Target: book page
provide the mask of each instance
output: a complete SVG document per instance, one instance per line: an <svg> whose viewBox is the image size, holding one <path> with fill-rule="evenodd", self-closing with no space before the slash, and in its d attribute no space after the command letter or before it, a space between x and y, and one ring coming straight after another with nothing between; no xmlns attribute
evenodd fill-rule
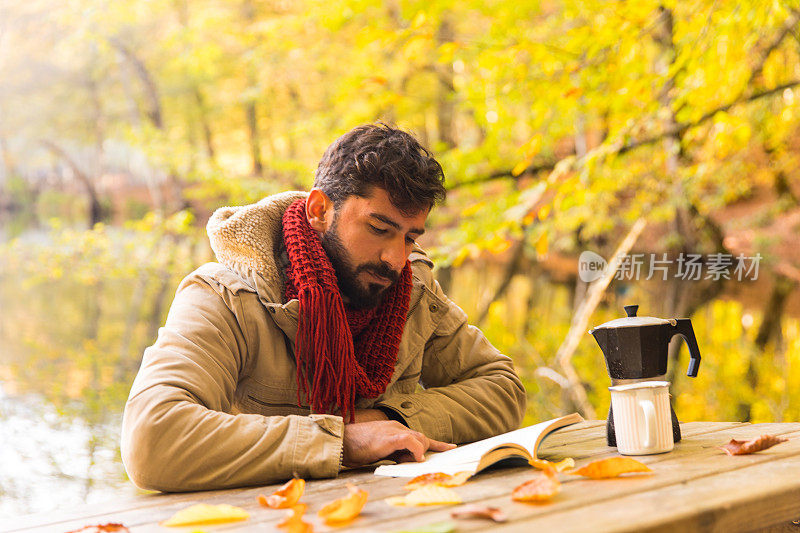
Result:
<svg viewBox="0 0 800 533"><path fill-rule="evenodd" d="M402 477L413 477L427 473L441 472L451 474L462 471L470 471L475 472L482 456L496 447L508 444L515 444L526 450L531 456L535 458L535 449L543 436L550 430L583 420L578 414L567 415L567 416L526 427L469 444L463 445L449 451L431 454L422 462L412 462L393 465L381 465L375 471L375 475Z"/></svg>

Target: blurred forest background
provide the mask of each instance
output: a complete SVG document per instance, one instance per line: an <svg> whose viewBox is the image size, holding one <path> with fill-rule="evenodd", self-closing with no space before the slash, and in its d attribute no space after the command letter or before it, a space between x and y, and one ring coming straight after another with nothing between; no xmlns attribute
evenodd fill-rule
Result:
<svg viewBox="0 0 800 533"><path fill-rule="evenodd" d="M119 418L144 348L153 342L181 278L212 257L203 226L218 206L250 203L276 191L310 188L318 159L332 139L359 124L382 119L412 131L443 162L449 190L447 203L433 212L423 245L436 258L439 282L499 349L513 357L529 392L528 423L575 410L604 419L610 382L599 347L585 330L622 314L622 305L639 303L640 315L692 318L703 359L697 379L685 377L688 353L682 342L671 345L669 375L680 420L797 421L800 415L800 5L795 1L520 0L515 2L463 0L74 0L0 0L0 499L0 516L38 511L132 492L118 457ZM682 253L762 255L757 280L660 278L617 281L590 289L577 275L578 255L588 249L608 258L621 249L675 259Z"/></svg>

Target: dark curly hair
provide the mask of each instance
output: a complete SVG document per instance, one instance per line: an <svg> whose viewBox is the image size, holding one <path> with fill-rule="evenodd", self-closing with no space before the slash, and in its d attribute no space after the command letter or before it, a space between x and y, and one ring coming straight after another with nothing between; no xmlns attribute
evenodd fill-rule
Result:
<svg viewBox="0 0 800 533"><path fill-rule="evenodd" d="M316 170L314 185L327 195L337 207L349 196L368 197L375 185L387 191L393 205L405 214L413 214L425 209L429 209L445 199L444 175L441 165L411 134L384 123L361 125L338 138L327 148Z"/></svg>

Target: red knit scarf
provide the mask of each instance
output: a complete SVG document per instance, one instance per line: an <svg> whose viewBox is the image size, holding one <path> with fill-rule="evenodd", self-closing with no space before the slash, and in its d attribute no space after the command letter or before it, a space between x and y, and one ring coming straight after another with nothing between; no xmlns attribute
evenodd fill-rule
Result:
<svg viewBox="0 0 800 533"><path fill-rule="evenodd" d="M410 265L407 261L398 281L387 290L383 301L377 308L368 310L354 310L345 307L337 282L334 270L322 246L320 237L307 221L304 200L300 199L291 204L283 216L283 235L290 263L287 273L286 299L299 299L299 316L295 347L297 365L298 403L302 391L315 412L332 413L337 407L344 418L354 422L354 407L356 395L373 399L385 391L393 373L409 306L412 283Z"/></svg>

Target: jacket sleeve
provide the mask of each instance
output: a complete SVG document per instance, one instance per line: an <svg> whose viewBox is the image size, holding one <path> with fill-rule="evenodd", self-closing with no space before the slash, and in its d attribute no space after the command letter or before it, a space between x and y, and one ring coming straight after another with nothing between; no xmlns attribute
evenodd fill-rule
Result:
<svg viewBox="0 0 800 533"><path fill-rule="evenodd" d="M147 349L126 405L123 418L121 442L122 459L131 480L141 488L165 491L191 491L270 483L296 476L308 478L337 476L341 463L343 426L341 417L328 415L266 417L254 414L232 414L231 409L239 375L247 360L246 336L236 315L242 316L241 297L221 287L214 287L200 278L189 276L179 287L166 322L153 346Z"/></svg>
<svg viewBox="0 0 800 533"><path fill-rule="evenodd" d="M391 408L402 416L409 427L437 440L456 443L472 442L519 428L526 406L526 393L521 381L515 372L511 359L492 346L479 329L468 324L466 314L445 296L438 283L433 280L433 294L447 306L447 311L426 343L423 355L420 384L425 388L414 393L393 395L381 401L378 406Z"/></svg>

